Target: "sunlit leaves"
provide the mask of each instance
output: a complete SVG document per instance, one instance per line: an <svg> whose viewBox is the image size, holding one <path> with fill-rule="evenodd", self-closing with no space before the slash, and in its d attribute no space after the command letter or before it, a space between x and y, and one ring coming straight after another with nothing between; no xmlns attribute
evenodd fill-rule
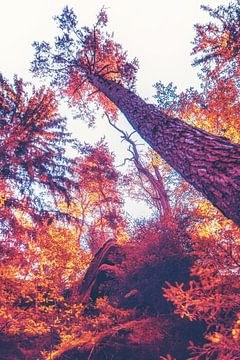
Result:
<svg viewBox="0 0 240 360"><path fill-rule="evenodd" d="M206 201L201 201L195 211L196 223L190 225L189 230L192 242L193 250L193 254L196 259L191 271L194 280L192 280L187 288L180 284L167 284L165 291L166 298L174 303L176 307L176 313L183 317L185 316L192 320L204 320L209 328L205 338L212 343L203 346L203 348L191 347L193 354L197 354L195 359L200 359L205 354L216 353L219 358L225 354L227 358L238 359L239 347L235 339L238 333L238 329L237 325L239 309L239 293L240 289L238 280L239 276L240 260L239 228L221 214ZM218 344L217 348L214 344Z"/></svg>

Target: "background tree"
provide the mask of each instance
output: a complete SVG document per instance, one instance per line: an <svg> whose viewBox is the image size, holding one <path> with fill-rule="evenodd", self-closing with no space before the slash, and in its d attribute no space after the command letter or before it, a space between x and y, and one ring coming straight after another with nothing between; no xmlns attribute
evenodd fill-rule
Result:
<svg viewBox="0 0 240 360"><path fill-rule="evenodd" d="M203 71L202 76L205 80L209 77L212 79L217 79L217 77L234 79L235 81L239 81L239 74L240 30L239 5L238 1L233 1L226 5L221 5L214 9L208 6L201 6L203 10L208 12L214 21L205 25L199 24L195 24L196 35L194 40L193 55L197 55L194 61L194 65L201 65Z"/></svg>
<svg viewBox="0 0 240 360"><path fill-rule="evenodd" d="M120 190L122 187L120 183L120 174L116 170L113 163L114 159L113 155L109 151L107 146L102 140L94 146L86 145L80 147L81 155L75 159L75 163L73 169L76 179L79 184L79 188L72 193L73 199L68 207L66 200L61 203L61 207L62 211L78 219L78 227L80 230L80 234L79 238L88 246L93 254L97 252L109 238L113 238L118 242L124 242L124 237L128 238L126 231L127 224L122 210L123 200L120 194Z"/></svg>
<svg viewBox="0 0 240 360"><path fill-rule="evenodd" d="M22 80L15 79L13 86L1 76L0 81L0 107L1 119L0 142L0 156L1 168L0 177L2 198L0 211L1 221L1 233L3 237L11 235L13 240L20 230L16 217L25 214L26 220L37 224L44 215L46 220L55 210L54 200L61 197L68 199L68 193L67 188L74 186L74 182L70 179L70 168L68 164L72 161L64 156L66 143L71 143L69 135L66 131L65 119L60 116L57 111L57 104L54 93L50 90L36 90L29 85L24 85Z"/></svg>
<svg viewBox="0 0 240 360"><path fill-rule="evenodd" d="M17 79L11 84L1 76L0 101L1 123L0 153L1 171L0 235L1 239L0 252L0 338L24 339L36 338L35 348L30 347L29 352L26 356L37 358L40 350L52 348L54 342L68 338L70 334L82 330L81 316L83 308L81 304L73 304L74 292L82 278L92 256L110 236L114 236L120 243L127 237L126 226L121 209L122 200L117 190L118 174L113 165L113 158L103 141L96 146L81 146L76 140L74 143L79 153L79 157L71 159L65 156L65 145L74 142L66 131L65 120L57 113L57 103L53 92L49 90L37 90ZM71 299L66 302L66 294L72 294Z"/></svg>

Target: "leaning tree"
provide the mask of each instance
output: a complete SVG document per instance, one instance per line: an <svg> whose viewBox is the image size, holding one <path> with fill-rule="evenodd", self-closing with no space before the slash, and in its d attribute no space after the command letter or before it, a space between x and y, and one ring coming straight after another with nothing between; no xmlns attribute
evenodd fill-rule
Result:
<svg viewBox="0 0 240 360"><path fill-rule="evenodd" d="M190 125L180 119L172 117L161 111L154 105L146 103L135 91L135 83L138 66L136 59L131 62L128 61L126 52L113 40L113 36L104 30L107 23L107 17L104 9L100 11L95 25L91 28L86 27L78 28L77 18L73 11L66 7L60 16L55 18L63 35L56 37L54 46L44 42L34 44L36 51L35 58L32 64L32 69L35 74L41 76L51 76L53 85L63 96L68 95L71 105L79 108L80 113L89 116L92 122L92 113L93 105L103 107L112 117L116 116L118 109L123 113L131 125L148 144L171 166L188 182L198 190L227 217L233 220L236 224L240 224L240 147L226 138L208 133L201 129Z"/></svg>

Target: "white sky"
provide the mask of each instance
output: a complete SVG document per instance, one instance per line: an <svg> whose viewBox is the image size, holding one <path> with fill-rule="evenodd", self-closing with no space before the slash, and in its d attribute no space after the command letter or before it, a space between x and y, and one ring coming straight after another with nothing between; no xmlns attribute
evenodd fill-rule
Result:
<svg viewBox="0 0 240 360"><path fill-rule="evenodd" d="M191 42L194 37L193 24L198 23L205 23L209 18L206 13L200 10L200 5L205 4L215 7L223 3L229 3L225 0L104 0L0 0L0 71L6 77L10 79L16 74L26 80L31 82L30 63L33 58L33 50L31 44L35 41L45 40L51 42L56 33L56 25L52 17L61 13L62 8L66 5L73 7L79 19L79 26L90 25L95 21L97 13L104 4L108 9L109 24L108 28L110 32L114 32L116 40L121 43L128 52L130 58L138 57L140 64L137 87L139 93L144 97L151 97L154 93L152 85L160 80L166 84L172 82L181 90L191 86L198 86L197 69L191 67L192 59L190 55L192 47ZM120 164L127 155L125 146L121 144L119 136L114 129L105 126L106 120L101 119L96 130L88 130L84 124L75 121L69 120L69 128L75 135L88 142L95 141L105 134L111 148L117 154L116 163ZM139 205L130 211L142 215Z"/></svg>

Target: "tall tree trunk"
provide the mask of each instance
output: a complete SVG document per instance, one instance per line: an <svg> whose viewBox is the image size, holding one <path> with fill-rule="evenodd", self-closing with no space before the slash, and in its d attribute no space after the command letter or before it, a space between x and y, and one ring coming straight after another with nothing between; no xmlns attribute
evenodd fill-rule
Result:
<svg viewBox="0 0 240 360"><path fill-rule="evenodd" d="M222 211L225 216L233 220L236 224L240 225L240 146L223 137L214 136L198 128L192 126L176 118L171 117L158 110L154 105L148 104L137 95L115 82L94 74L89 76L89 80L96 88L107 96L119 109L126 117L131 125L148 144L171 166L188 182L204 195L215 206Z"/></svg>

